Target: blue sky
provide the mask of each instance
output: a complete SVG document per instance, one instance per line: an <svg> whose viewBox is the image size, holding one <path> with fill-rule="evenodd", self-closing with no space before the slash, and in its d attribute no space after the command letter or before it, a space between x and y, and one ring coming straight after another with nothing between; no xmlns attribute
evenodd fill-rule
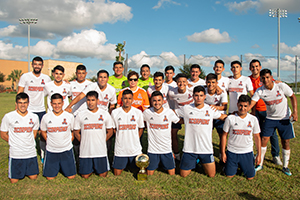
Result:
<svg viewBox="0 0 300 200"><path fill-rule="evenodd" d="M263 67L271 69L276 77L277 71L277 18L268 17L269 8L279 8L288 10L288 18L281 18L281 79L291 82L295 80L294 74L295 66L295 55L300 56L300 24L297 19L300 15L300 0L246 0L238 1L216 0L140 0L114 1L96 0L92 1L76 0L28 0L26 4L21 0L2 0L0 4L0 59L27 60L27 26L18 24L18 19L23 17L30 18L38 18L38 23L31 26L31 59L36 55L40 55L45 59L51 59L81 62L87 66L90 75L95 74L100 69L105 69L112 73L112 64L117 54L114 50L116 43L126 41L125 49L129 59L129 68L136 70L144 63L150 64L152 74L170 64L176 67L176 72L183 63L183 55L186 54L186 63L197 63L201 65L206 73L212 72L212 67L215 60L222 59L226 62L225 76L230 74L230 61L240 59L241 54L243 59L243 75L249 75L248 64L253 58L261 59Z"/></svg>

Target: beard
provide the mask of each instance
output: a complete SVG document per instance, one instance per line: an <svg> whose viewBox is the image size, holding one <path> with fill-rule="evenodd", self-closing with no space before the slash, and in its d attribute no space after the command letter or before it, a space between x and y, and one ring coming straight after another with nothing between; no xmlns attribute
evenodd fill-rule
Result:
<svg viewBox="0 0 300 200"><path fill-rule="evenodd" d="M41 73L41 69L37 68L34 68L33 73L36 74L40 74Z"/></svg>

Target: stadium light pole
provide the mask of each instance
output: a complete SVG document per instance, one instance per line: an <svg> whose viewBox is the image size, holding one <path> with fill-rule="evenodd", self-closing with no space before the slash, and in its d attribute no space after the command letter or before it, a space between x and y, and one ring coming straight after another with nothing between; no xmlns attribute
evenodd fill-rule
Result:
<svg viewBox="0 0 300 200"><path fill-rule="evenodd" d="M283 10L278 8L279 9L269 9L269 17L277 17L278 21L278 43L277 48L278 46L277 51L277 77L279 81L280 79L280 18L286 18L287 16L287 10Z"/></svg>
<svg viewBox="0 0 300 200"><path fill-rule="evenodd" d="M36 18L19 18L20 25L21 24L26 25L27 23L28 27L28 72L30 72L30 25L33 24L37 24L38 19Z"/></svg>

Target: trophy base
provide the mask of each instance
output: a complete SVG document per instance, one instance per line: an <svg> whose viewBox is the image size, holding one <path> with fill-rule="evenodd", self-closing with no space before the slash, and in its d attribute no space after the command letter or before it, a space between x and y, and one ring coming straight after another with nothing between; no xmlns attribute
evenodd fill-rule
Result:
<svg viewBox="0 0 300 200"><path fill-rule="evenodd" d="M145 173L138 173L137 176L137 180L140 181L146 181L147 179L147 174Z"/></svg>

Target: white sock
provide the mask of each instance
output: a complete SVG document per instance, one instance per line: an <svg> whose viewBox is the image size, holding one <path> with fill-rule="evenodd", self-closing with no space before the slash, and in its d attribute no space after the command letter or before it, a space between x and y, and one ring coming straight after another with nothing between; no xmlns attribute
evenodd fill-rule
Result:
<svg viewBox="0 0 300 200"><path fill-rule="evenodd" d="M264 159L267 149L267 147L261 147L261 162L260 164L262 167Z"/></svg>
<svg viewBox="0 0 300 200"><path fill-rule="evenodd" d="M283 161L283 167L286 168L288 167L290 155L290 150L288 150L282 149Z"/></svg>

